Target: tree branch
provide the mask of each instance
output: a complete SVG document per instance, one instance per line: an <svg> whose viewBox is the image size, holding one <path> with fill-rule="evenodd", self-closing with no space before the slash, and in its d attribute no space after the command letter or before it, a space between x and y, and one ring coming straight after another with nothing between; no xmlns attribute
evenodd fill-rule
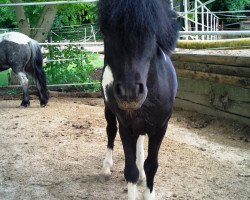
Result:
<svg viewBox="0 0 250 200"><path fill-rule="evenodd" d="M32 38L40 42L44 42L47 39L48 33L51 29L53 25L55 17L56 17L57 11L57 6L55 5L46 5L43 10L40 18L38 22L36 27L37 29L33 31L32 32Z"/></svg>

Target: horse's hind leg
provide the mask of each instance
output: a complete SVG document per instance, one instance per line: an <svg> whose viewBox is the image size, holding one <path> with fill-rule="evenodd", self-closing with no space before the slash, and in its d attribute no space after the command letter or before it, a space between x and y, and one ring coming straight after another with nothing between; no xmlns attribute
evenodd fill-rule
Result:
<svg viewBox="0 0 250 200"><path fill-rule="evenodd" d="M48 101L48 95L47 86L45 90L44 85L42 87L39 81L36 81L36 85L39 93L39 98L41 107L45 107L47 105Z"/></svg>
<svg viewBox="0 0 250 200"><path fill-rule="evenodd" d="M107 123L106 131L107 133L108 139L107 152L105 158L103 162L102 173L105 175L110 175L111 173L111 168L113 164L112 153L113 155L114 142L117 132L117 124L115 115L114 115L110 109L106 106L105 109L105 116Z"/></svg>
<svg viewBox="0 0 250 200"><path fill-rule="evenodd" d="M46 78L45 73L41 66L37 66L33 68L29 68L25 70L28 72L28 73L35 81L36 86L38 90L39 94L40 105L43 107L47 105L49 97L48 92Z"/></svg>
<svg viewBox="0 0 250 200"><path fill-rule="evenodd" d="M30 104L29 98L28 83L28 79L25 73L23 72L18 72L17 75L17 77L22 87L23 91L23 99L21 105L21 106L26 107L28 107Z"/></svg>

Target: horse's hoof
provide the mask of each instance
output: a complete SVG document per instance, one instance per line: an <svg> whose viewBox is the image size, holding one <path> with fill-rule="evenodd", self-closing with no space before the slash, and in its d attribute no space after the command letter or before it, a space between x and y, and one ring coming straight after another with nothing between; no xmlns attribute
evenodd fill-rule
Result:
<svg viewBox="0 0 250 200"><path fill-rule="evenodd" d="M102 173L100 175L99 173L98 180L99 182L104 183L110 180L111 179L111 175L106 175Z"/></svg>
<svg viewBox="0 0 250 200"><path fill-rule="evenodd" d="M27 108L31 105L20 105L21 108Z"/></svg>
<svg viewBox="0 0 250 200"><path fill-rule="evenodd" d="M47 104L40 104L40 108L41 106L42 108L47 106Z"/></svg>
<svg viewBox="0 0 250 200"><path fill-rule="evenodd" d="M103 167L101 171L101 174L104 176L108 176L106 177L111 176L111 172L110 168L107 167Z"/></svg>
<svg viewBox="0 0 250 200"><path fill-rule="evenodd" d="M144 191L143 195L143 199L146 200L155 200L155 193L154 189L151 193L150 190L148 188Z"/></svg>
<svg viewBox="0 0 250 200"><path fill-rule="evenodd" d="M48 100L44 99L40 99L40 106L42 107L46 107L48 103Z"/></svg>
<svg viewBox="0 0 250 200"><path fill-rule="evenodd" d="M20 106L21 107L26 108L30 106L30 102L22 102Z"/></svg>

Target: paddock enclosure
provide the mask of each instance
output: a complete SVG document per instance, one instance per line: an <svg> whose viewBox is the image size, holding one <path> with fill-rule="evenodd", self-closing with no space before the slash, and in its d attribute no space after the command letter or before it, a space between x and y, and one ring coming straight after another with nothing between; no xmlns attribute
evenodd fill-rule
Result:
<svg viewBox="0 0 250 200"><path fill-rule="evenodd" d="M68 24L55 24L49 32L48 40L40 42L44 59L44 66L51 97L47 107L40 107L34 82L30 81L31 106L27 109L19 108L22 90L11 70L0 72L0 200L126 200L128 191L124 175L124 154L119 133L116 138L113 157L114 163L111 177L101 175L101 170L107 147L106 122L104 115L104 104L100 92L100 78L102 71L104 56L103 38L95 21L72 24L73 20ZM250 200L250 44L250 31L240 25L239 30L232 29L224 20L235 15L247 15L233 22L245 20L245 26L249 25L249 15L239 10L215 12L209 9L211 2L216 4L216 0L201 1L197 0L170 0L172 8L177 12L177 17L180 24L180 35L176 50L171 57L178 76L178 92L173 113L159 153L159 166L155 179L156 200ZM67 4L78 4L79 6L85 2L95 2L99 0L82 0L80 1L23 1L27 15L30 6L36 6ZM17 5L7 5L8 0L0 3L0 12L5 11L9 16ZM0 33L19 30L16 25L14 29L9 26L0 27ZM31 26L32 32L44 28L38 23ZM145 158L147 155L147 138L145 144ZM139 192L142 193L144 188L139 186ZM39 16L34 7L34 14ZM27 17L32 21L33 17ZM83 15L87 13L84 9Z"/></svg>
<svg viewBox="0 0 250 200"><path fill-rule="evenodd" d="M159 156L159 169L156 175L155 185L156 195L159 200L212 200L249 200L250 196L250 154L249 103L250 99L249 78L249 50L216 51L200 50L177 50L172 57L178 76L179 87L174 110L166 136L163 141ZM69 200L73 199L108 200L113 199L122 200L127 198L126 184L123 173L124 165L124 155L119 135L115 143L113 172L111 177L104 177L100 175L103 160L105 155L107 142L103 100L99 98L73 98L73 96L84 97L83 90L76 85L52 85L48 89L59 91L68 91L72 89L77 89L78 93L66 93L51 92L51 98L47 107L41 109L31 85L31 107L24 109L19 108L21 90L15 86L1 87L0 96L0 198L5 200L30 199ZM96 70L95 79L100 79L100 70ZM184 110L192 110L204 114L201 114ZM98 93L89 96L101 96Z"/></svg>
<svg viewBox="0 0 250 200"><path fill-rule="evenodd" d="M106 124L103 112L104 107L102 98L70 98L56 97L51 97L48 107L41 108L37 99L31 100L31 107L22 110L19 106L19 100L0 100L0 114L1 118L0 129L0 199L14 200L19 199L77 200L84 199L97 200L126 199L126 185L123 174L124 159L120 136L117 137L115 144L113 174L109 177L101 177L100 172L106 148L106 133L105 128ZM250 172L250 162L249 129L232 121L218 120L214 117L176 109L171 119L168 130L160 151L159 168L156 178L156 183L155 187L158 199L163 200L168 199L172 200L197 199L209 200L213 199L220 200L248 200L250 196L249 178Z"/></svg>

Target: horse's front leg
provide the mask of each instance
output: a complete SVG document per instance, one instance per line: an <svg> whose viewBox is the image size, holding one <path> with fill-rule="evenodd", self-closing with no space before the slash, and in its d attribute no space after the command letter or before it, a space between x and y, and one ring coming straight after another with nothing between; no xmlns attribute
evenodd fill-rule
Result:
<svg viewBox="0 0 250 200"><path fill-rule="evenodd" d="M126 128L120 125L119 128L121 138L123 146L125 158L125 164L124 175L127 183L128 191L128 200L135 200L138 198L137 187L136 185L139 177L139 171L136 164L136 148L137 138L134 137L136 136L133 136L131 129Z"/></svg>
<svg viewBox="0 0 250 200"><path fill-rule="evenodd" d="M144 168L146 175L146 189L143 194L144 200L151 200L155 199L155 192L153 187L154 183L154 178L158 168L158 155L160 147L166 131L167 125L166 126L159 128L157 127L154 133L150 134L149 135L148 154L148 156L144 164Z"/></svg>
<svg viewBox="0 0 250 200"><path fill-rule="evenodd" d="M138 139L137 138L136 149L136 163L139 170L139 180L138 184L145 186L146 186L146 179L144 169L144 140L145 136L144 135L140 135Z"/></svg>
<svg viewBox="0 0 250 200"><path fill-rule="evenodd" d="M107 133L108 139L107 152L105 158L103 162L102 173L105 175L111 175L111 168L113 164L112 153L113 155L114 142L117 132L117 123L115 115L114 115L110 109L106 106L105 109L105 116L107 123L106 131Z"/></svg>
<svg viewBox="0 0 250 200"><path fill-rule="evenodd" d="M17 75L17 77L22 87L23 91L23 99L21 105L21 106L26 107L28 107L30 104L29 98L28 83L28 79L25 73L23 72L18 72Z"/></svg>

